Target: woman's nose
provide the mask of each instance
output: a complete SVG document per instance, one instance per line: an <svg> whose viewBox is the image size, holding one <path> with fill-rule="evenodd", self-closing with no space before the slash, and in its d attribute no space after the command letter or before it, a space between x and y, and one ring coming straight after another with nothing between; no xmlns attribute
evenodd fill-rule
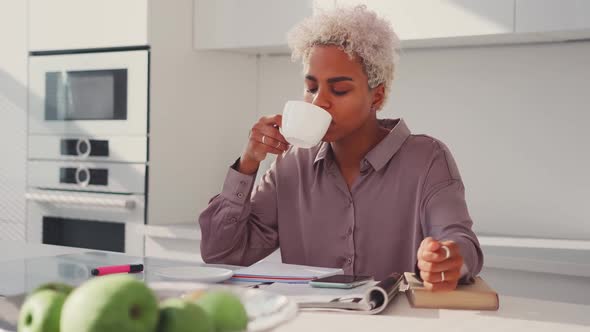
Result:
<svg viewBox="0 0 590 332"><path fill-rule="evenodd" d="M312 101L312 105L313 104L327 110L328 109L330 108L331 104L328 93L327 93L320 89L316 94Z"/></svg>

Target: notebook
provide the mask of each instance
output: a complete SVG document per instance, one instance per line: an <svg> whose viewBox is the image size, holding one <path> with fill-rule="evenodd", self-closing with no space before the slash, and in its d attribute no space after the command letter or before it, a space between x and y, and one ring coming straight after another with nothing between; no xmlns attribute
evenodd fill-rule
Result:
<svg viewBox="0 0 590 332"><path fill-rule="evenodd" d="M235 270L231 281L265 282L296 283L304 284L314 279L343 273L343 270L338 268L329 268L308 266L268 262L262 261L241 269Z"/></svg>
<svg viewBox="0 0 590 332"><path fill-rule="evenodd" d="M408 285L406 294L412 307L421 308L458 309L483 310L498 310L499 306L499 298L497 293L480 277L476 277L474 283L467 285L459 285L454 291L440 292L433 292L425 289L422 282L416 278L415 273L406 272L404 276Z"/></svg>

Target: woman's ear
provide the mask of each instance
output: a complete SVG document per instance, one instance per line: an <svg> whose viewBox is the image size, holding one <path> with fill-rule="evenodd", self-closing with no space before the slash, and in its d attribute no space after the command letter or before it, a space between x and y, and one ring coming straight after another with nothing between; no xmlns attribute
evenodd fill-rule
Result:
<svg viewBox="0 0 590 332"><path fill-rule="evenodd" d="M384 101L385 92L384 85L385 84L379 84L378 86L372 89L373 99L371 106L371 109L378 110L380 109Z"/></svg>

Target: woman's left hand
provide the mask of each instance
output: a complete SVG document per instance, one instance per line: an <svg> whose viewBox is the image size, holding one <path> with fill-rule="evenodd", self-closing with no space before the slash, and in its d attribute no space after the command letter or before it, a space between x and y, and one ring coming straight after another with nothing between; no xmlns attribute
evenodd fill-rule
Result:
<svg viewBox="0 0 590 332"><path fill-rule="evenodd" d="M422 242L417 252L418 262L418 267L420 271L420 277L423 279L425 288L434 291L449 291L455 289L461 276L461 268L463 264L463 258L456 243L452 241L437 241L430 237L426 237ZM448 247L448 254L444 247Z"/></svg>

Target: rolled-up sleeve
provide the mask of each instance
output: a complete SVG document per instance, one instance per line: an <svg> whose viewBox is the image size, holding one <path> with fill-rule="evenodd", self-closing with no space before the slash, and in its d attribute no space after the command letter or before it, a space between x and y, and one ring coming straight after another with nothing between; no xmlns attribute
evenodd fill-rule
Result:
<svg viewBox="0 0 590 332"><path fill-rule="evenodd" d="M465 280L470 279L480 273L483 263L483 256L478 239L472 229L473 222L469 214L465 197L465 189L456 164L448 148L443 144L438 142L424 182L421 217L422 228L426 236L430 236L440 241L451 240L457 243L464 260L467 273L464 277Z"/></svg>
<svg viewBox="0 0 590 332"><path fill-rule="evenodd" d="M230 167L226 176L221 193L211 199L208 206L198 217L202 235L201 246L201 254L204 261L208 263L218 263L240 265L249 265L265 257L278 248L278 240L276 202L275 164L274 163L261 179L259 184L253 192L255 175L245 175Z"/></svg>

